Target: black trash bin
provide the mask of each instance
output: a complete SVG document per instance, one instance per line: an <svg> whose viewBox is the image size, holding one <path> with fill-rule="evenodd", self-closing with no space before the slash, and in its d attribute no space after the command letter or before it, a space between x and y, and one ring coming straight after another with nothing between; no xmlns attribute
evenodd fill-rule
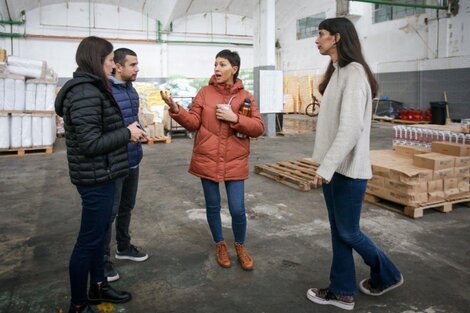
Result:
<svg viewBox="0 0 470 313"><path fill-rule="evenodd" d="M431 124L444 125L445 125L447 116L446 112L446 107L447 103L445 102L430 102L431 110Z"/></svg>

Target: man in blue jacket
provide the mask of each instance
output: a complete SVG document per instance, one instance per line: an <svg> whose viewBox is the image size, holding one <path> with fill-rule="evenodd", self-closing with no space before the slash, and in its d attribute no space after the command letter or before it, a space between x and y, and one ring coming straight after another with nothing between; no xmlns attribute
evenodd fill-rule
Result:
<svg viewBox="0 0 470 313"><path fill-rule="evenodd" d="M112 221L115 220L117 249L115 256L116 259L124 259L141 262L148 259L148 254L140 250L132 244L129 232L129 227L131 219L131 212L135 205L139 176L139 164L143 156L142 146L139 141L138 143L128 143L128 155L130 171L128 176L119 180L116 184ZM122 117L126 126L138 121L139 103L139 98L138 94L132 85L136 78L139 71L137 55L134 51L126 48L121 48L114 51L115 73L110 79L113 95L121 110ZM105 242L105 275L109 282L119 279L119 275L110 260L110 248L112 228L110 226Z"/></svg>

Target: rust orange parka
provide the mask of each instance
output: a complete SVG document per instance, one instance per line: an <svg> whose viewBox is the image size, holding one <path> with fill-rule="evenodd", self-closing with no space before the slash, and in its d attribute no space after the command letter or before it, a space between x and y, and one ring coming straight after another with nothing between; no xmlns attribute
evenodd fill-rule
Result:
<svg viewBox="0 0 470 313"><path fill-rule="evenodd" d="M197 131L194 141L192 157L189 169L190 173L196 176L218 182L230 180L243 180L248 178L249 169L248 163L250 148L250 137L258 137L264 133L264 125L260 117L259 109L255 99L248 91L244 90L242 81L238 78L232 86L217 83L213 75L208 86L202 87L194 99L189 112L180 106L178 113L170 113L172 118L189 131ZM216 119L216 112L217 104L228 103L232 96L231 109L240 116L236 124ZM251 118L239 114L246 97L251 100ZM245 134L249 137L241 139L235 136L237 131Z"/></svg>

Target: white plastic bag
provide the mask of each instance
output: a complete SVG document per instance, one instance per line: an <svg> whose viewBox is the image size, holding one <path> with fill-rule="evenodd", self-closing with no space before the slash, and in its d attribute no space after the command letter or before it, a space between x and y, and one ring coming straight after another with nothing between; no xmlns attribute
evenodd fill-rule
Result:
<svg viewBox="0 0 470 313"><path fill-rule="evenodd" d="M42 138L42 144L45 146L52 146L54 143L56 135L55 132L55 116L50 116L52 117L43 117L42 120L42 133L43 131Z"/></svg>
<svg viewBox="0 0 470 313"><path fill-rule="evenodd" d="M24 80L16 79L15 82L15 97L14 110L21 111L25 110L25 82Z"/></svg>
<svg viewBox="0 0 470 313"><path fill-rule="evenodd" d="M22 140L21 138L22 143L22 147L31 147L32 145L32 116L28 114L29 115L26 114L22 116Z"/></svg>
<svg viewBox="0 0 470 313"><path fill-rule="evenodd" d="M0 112L0 148L3 149L8 149L10 146L10 118L7 113L4 113Z"/></svg>
<svg viewBox="0 0 470 313"><path fill-rule="evenodd" d="M36 109L36 84L32 82L27 81L26 83L26 87L25 106L25 110L31 111Z"/></svg>
<svg viewBox="0 0 470 313"><path fill-rule="evenodd" d="M32 119L32 145L35 146L42 146L42 117L40 116L33 116Z"/></svg>
<svg viewBox="0 0 470 313"><path fill-rule="evenodd" d="M11 148L19 148L23 145L21 145L22 123L22 117L20 114L16 115L16 114L11 116L10 138Z"/></svg>

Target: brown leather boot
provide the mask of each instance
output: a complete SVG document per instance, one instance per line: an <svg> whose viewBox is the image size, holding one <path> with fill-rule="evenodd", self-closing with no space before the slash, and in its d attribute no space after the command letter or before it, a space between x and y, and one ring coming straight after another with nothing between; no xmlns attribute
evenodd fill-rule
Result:
<svg viewBox="0 0 470 313"><path fill-rule="evenodd" d="M238 260L243 270L244 270L248 271L253 269L254 263L252 259L245 248L245 246L241 244L237 243L235 243L235 247L237 254Z"/></svg>
<svg viewBox="0 0 470 313"><path fill-rule="evenodd" d="M227 245L225 241L222 241L216 244L216 257L218 264L222 267L227 268L231 267L231 261L228 252Z"/></svg>

